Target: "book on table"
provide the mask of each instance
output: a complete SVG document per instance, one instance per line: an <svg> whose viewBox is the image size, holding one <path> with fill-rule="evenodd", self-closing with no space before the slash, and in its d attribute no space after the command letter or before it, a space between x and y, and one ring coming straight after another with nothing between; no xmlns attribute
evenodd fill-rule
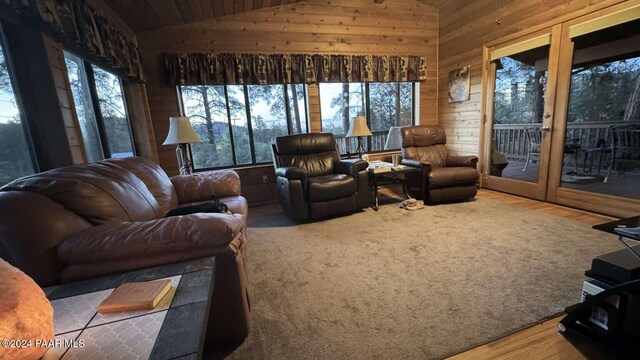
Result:
<svg viewBox="0 0 640 360"><path fill-rule="evenodd" d="M98 306L98 313L107 313L142 310L150 310L154 308L171 289L170 279L150 281L126 283L119 286Z"/></svg>
<svg viewBox="0 0 640 360"><path fill-rule="evenodd" d="M407 167L403 165L399 165L395 167L394 167L392 163L383 161L375 160L369 161L369 163L368 169L373 171L375 173L379 173L390 172L394 170L398 170Z"/></svg>

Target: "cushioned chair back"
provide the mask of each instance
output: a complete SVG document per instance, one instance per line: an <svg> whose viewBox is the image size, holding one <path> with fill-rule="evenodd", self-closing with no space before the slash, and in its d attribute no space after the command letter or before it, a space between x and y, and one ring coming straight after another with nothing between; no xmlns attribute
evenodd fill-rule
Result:
<svg viewBox="0 0 640 360"><path fill-rule="evenodd" d="M164 213L158 202L142 180L132 172L112 161L102 161L96 163L59 168L19 179L6 185L0 190L27 191L43 195L95 225L115 222L146 221L162 217Z"/></svg>
<svg viewBox="0 0 640 360"><path fill-rule="evenodd" d="M303 134L278 137L276 140L275 154L276 166L295 166L306 170L308 177L312 177L331 174L334 172L334 162L340 159L335 139L332 133L315 133L311 134Z"/></svg>
<svg viewBox="0 0 640 360"><path fill-rule="evenodd" d="M132 158L114 159L105 160L108 162L116 164L121 167L132 172L132 173L143 181L147 188L155 198L164 214L178 206L178 197L172 182L163 169L156 163L149 159L141 157L130 157Z"/></svg>
<svg viewBox="0 0 640 360"><path fill-rule="evenodd" d="M410 126L402 128L402 151L404 159L409 159L429 162L435 168L445 166L448 153L446 146L446 135L441 125L420 125L418 126Z"/></svg>

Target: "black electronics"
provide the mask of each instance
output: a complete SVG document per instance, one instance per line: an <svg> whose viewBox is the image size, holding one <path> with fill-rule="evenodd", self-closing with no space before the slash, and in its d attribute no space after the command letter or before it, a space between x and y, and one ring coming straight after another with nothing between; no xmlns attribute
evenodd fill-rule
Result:
<svg viewBox="0 0 640 360"><path fill-rule="evenodd" d="M592 261L591 274L598 278L603 278L611 281L614 283L622 283L640 279L640 259L633 253L627 249L623 249L596 257ZM640 253L640 245L632 247L632 250L636 253Z"/></svg>

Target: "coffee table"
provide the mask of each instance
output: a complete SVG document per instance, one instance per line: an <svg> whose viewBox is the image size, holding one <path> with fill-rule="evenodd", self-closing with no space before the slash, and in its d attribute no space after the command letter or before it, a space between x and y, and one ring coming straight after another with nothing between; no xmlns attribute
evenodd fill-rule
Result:
<svg viewBox="0 0 640 360"><path fill-rule="evenodd" d="M368 169L369 181L371 188L372 186L374 200L373 207L375 211L379 211L378 192L378 188L384 186L396 184L402 184L403 193L405 198L409 198L406 182L411 174L421 174L421 169L402 165L395 166L394 168L392 163L376 161L371 161Z"/></svg>
<svg viewBox="0 0 640 360"><path fill-rule="evenodd" d="M196 260L181 262L50 287L43 289L54 310L54 329L56 339L76 341L65 343L70 347L56 347L49 350L42 359L101 359L105 358L132 359L198 359L202 358L215 274L215 256ZM148 310L106 314L100 314L96 312L98 304L122 283L148 280L169 279L173 288L153 310Z"/></svg>

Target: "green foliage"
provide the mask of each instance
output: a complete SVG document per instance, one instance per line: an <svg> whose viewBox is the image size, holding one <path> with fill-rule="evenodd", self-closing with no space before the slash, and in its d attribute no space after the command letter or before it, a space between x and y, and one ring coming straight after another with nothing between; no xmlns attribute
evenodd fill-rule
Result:
<svg viewBox="0 0 640 360"><path fill-rule="evenodd" d="M368 98L370 102L369 109L368 125L373 134L380 133L386 140L386 134L392 126L405 126L413 124L413 104L412 83L370 83ZM341 86L342 90L330 100L331 109L322 109L322 111L336 120L341 120L341 125L331 122L323 122L323 131L335 133L341 153L356 151L355 138L348 142L343 138L348 131L353 118L358 115L366 113L366 87L364 83L336 84L321 84L328 90L332 87ZM383 150L384 141L373 141L371 151ZM321 89L321 97L323 92Z"/></svg>
<svg viewBox="0 0 640 360"><path fill-rule="evenodd" d="M543 91L546 87L547 71L536 71L535 67L511 58L506 57L499 60L499 64L502 68L497 70L496 75L494 109L494 123L499 124L523 124L538 123L542 121L541 114L536 114L536 85L538 88L538 94L543 96Z"/></svg>
<svg viewBox="0 0 640 360"><path fill-rule="evenodd" d="M635 85L640 73L640 56L629 59L602 64L582 67L573 70L572 74L568 116L568 122L573 123L604 122L614 122L623 120L625 110L631 96L634 92ZM631 119L631 121L640 121L640 119Z"/></svg>
<svg viewBox="0 0 640 360"><path fill-rule="evenodd" d="M133 156L134 152L130 126L125 107L121 83L118 77L93 65L93 72L95 81L96 91L107 138L109 151L113 157Z"/></svg>
<svg viewBox="0 0 640 360"><path fill-rule="evenodd" d="M92 66L95 88L102 117L108 149L112 157L119 157L134 156L133 143L126 111L120 79L116 76L96 66ZM74 100L75 109L79 122L86 154L89 162L97 161L104 158L100 134L98 129L96 113L91 95L89 79L83 60L75 55L65 52L65 63Z"/></svg>
<svg viewBox="0 0 640 360"><path fill-rule="evenodd" d="M265 85L235 86L226 86L227 94L225 98L225 86L181 86L185 114L190 117L193 128L204 143L191 145L194 167L198 169L248 164L253 163L252 159L245 100L245 87L248 96L251 115L251 130L253 135L255 163L271 162L271 145L278 136L288 135L288 121L294 133L298 127L306 132L305 109L301 107L296 114L291 98L289 106L291 111L287 113L286 99L284 93L285 85ZM296 86L295 96L299 102L305 99L302 85L286 85L289 87ZM229 129L229 117L227 113L227 100L232 125ZM235 152L235 164L233 157L231 134L233 132L233 148ZM289 95L295 93L290 88Z"/></svg>
<svg viewBox="0 0 640 360"><path fill-rule="evenodd" d="M622 121L626 107L635 90L635 84L640 74L640 56L629 59L585 66L574 68L572 72L568 116L568 123L613 122ZM499 59L500 65L496 74L494 108L494 124L526 124L542 122L542 114L541 107L544 100L544 88L546 87L547 71L536 71L535 67L511 58L507 57Z"/></svg>
<svg viewBox="0 0 640 360"><path fill-rule="evenodd" d="M388 131L390 127L397 126L407 126L412 124L412 118L413 112L412 106L413 102L412 95L412 87L411 83L376 83L370 85L370 94L369 94L371 114L370 115L370 128L372 132Z"/></svg>

